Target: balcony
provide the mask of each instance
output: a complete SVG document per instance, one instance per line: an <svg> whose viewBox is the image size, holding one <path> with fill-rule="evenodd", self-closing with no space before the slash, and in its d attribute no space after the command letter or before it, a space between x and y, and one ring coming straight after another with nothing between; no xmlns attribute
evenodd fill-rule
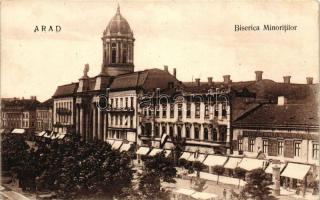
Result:
<svg viewBox="0 0 320 200"><path fill-rule="evenodd" d="M57 108L56 111L57 114L62 115L71 115L72 114L71 110L70 110L66 108Z"/></svg>
<svg viewBox="0 0 320 200"><path fill-rule="evenodd" d="M119 113L124 112L129 113L127 112L131 113L134 113L135 109L133 107L129 107L117 108L111 107L107 109L108 112L113 113Z"/></svg>

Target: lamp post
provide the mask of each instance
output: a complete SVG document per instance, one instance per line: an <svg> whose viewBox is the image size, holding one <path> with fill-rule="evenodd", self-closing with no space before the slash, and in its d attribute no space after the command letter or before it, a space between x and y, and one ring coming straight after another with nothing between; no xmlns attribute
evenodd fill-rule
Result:
<svg viewBox="0 0 320 200"><path fill-rule="evenodd" d="M273 160L272 163L273 164L272 169L273 175L272 177L274 185L273 188L273 193L275 196L279 196L280 194L280 165L279 167L280 161L278 160Z"/></svg>

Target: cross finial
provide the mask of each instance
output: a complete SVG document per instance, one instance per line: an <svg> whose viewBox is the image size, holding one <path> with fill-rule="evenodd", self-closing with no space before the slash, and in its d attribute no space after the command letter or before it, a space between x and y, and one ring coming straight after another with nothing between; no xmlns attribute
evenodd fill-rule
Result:
<svg viewBox="0 0 320 200"><path fill-rule="evenodd" d="M117 10L117 14L120 14L120 6L118 2Z"/></svg>

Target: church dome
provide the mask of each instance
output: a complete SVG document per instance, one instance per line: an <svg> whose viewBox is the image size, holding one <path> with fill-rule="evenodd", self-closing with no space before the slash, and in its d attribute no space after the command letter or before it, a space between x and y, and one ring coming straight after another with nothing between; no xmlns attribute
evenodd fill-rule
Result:
<svg viewBox="0 0 320 200"><path fill-rule="evenodd" d="M104 32L104 36L118 36L116 35L123 36L133 36L133 33L128 22L127 21L121 14L120 11L120 7L118 6L116 14L110 21Z"/></svg>

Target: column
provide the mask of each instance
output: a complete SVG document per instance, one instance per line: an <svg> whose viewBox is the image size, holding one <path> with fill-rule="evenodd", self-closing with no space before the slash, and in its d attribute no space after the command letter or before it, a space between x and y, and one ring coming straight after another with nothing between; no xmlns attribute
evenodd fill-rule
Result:
<svg viewBox="0 0 320 200"><path fill-rule="evenodd" d="M76 121L76 126L75 124L76 130L76 134L79 134L79 109L77 106L75 110L76 112L75 111Z"/></svg>
<svg viewBox="0 0 320 200"><path fill-rule="evenodd" d="M83 138L81 139L85 139L84 130L83 131L84 126L83 121L83 109L81 106L80 111L80 125L79 123L80 127L80 136Z"/></svg>
<svg viewBox="0 0 320 200"><path fill-rule="evenodd" d="M279 196L280 194L280 167L277 165L279 164L275 164L272 168L272 177L274 185L273 186L273 193L275 196Z"/></svg>
<svg viewBox="0 0 320 200"><path fill-rule="evenodd" d="M105 141L107 138L107 113L104 113L104 123L103 127L104 125L103 134L103 140Z"/></svg>
<svg viewBox="0 0 320 200"><path fill-rule="evenodd" d="M84 132L85 136L85 137L87 141L90 140L89 129L89 120L88 113L84 114L85 116L85 134Z"/></svg>
<svg viewBox="0 0 320 200"><path fill-rule="evenodd" d="M97 117L97 136L100 141L102 138L101 133L102 135L101 126L101 111L98 107L97 110L98 114L97 112L98 116Z"/></svg>
<svg viewBox="0 0 320 200"><path fill-rule="evenodd" d="M218 105L218 119L221 120L222 118L222 105L220 102Z"/></svg>
<svg viewBox="0 0 320 200"><path fill-rule="evenodd" d="M93 116L92 123L92 133L91 135L94 139L96 136L96 110L95 106L92 106L92 111L93 115L92 118Z"/></svg>

